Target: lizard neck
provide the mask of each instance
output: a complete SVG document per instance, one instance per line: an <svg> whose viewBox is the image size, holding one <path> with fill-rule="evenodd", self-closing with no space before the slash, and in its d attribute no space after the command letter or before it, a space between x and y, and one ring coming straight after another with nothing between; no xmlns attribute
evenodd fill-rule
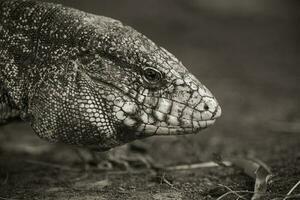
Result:
<svg viewBox="0 0 300 200"><path fill-rule="evenodd" d="M58 5L43 3L33 1L1 0L0 3L0 80L10 100L18 109L22 111L22 115L26 118L30 100L35 94L37 89L45 80L50 79L55 80L55 74L65 74L65 67L73 54L69 47L72 43L68 44L65 40L64 35L60 33L64 24L71 24L62 7ZM73 33L74 31L67 30ZM20 20L21 18L27 20ZM64 52L65 56L62 55Z"/></svg>
<svg viewBox="0 0 300 200"><path fill-rule="evenodd" d="M96 28L97 26L97 34L105 34L107 28L107 24L116 23L115 21L104 17L98 17L70 8L66 9L59 5L32 1L4 0L0 1L0 59L1 63L9 63L5 66L0 66L0 79L4 85L12 102L26 115L30 106L30 101L35 98L36 93L42 88L47 92L47 86L54 85L52 88L58 87L58 83L64 83L71 73L77 70L72 67L77 62L84 62L85 57L82 53L83 49L92 43ZM27 20L18 20L22 18Z"/></svg>

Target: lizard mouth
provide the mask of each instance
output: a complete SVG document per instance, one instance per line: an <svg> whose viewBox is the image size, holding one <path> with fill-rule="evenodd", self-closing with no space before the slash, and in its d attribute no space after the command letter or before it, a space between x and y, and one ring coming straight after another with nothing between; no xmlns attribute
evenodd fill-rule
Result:
<svg viewBox="0 0 300 200"><path fill-rule="evenodd" d="M137 132L142 135L178 135L195 134L202 130L207 128L215 123L216 119L202 120L196 120L183 118L179 118L173 115L169 114L164 114L164 118L164 120L160 119L159 121L156 116L156 118L155 122L151 123L143 121L139 121L141 122L137 128ZM158 112L162 114L161 112L157 111L154 113Z"/></svg>

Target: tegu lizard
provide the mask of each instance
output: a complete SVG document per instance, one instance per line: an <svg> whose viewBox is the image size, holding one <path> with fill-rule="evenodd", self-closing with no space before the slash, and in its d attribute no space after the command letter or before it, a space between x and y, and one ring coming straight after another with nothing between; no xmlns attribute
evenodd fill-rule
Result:
<svg viewBox="0 0 300 200"><path fill-rule="evenodd" d="M196 133L213 124L221 114L221 108L212 93L191 74L175 56L132 28L123 24L119 21L106 17L92 14L59 5L29 0L0 0L0 124L17 117L30 122L35 133L42 138L50 141L96 148L101 151L109 149L129 142L134 140L157 135L175 135Z"/></svg>

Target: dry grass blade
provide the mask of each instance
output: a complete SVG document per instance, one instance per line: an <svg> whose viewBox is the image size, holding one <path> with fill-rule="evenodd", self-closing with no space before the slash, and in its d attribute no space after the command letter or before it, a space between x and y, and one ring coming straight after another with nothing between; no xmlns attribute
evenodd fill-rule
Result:
<svg viewBox="0 0 300 200"><path fill-rule="evenodd" d="M74 188L78 190L100 190L105 188L106 187L110 186L112 183L107 179L103 179L105 180L95 181L97 182L84 181L76 182L73 187Z"/></svg>
<svg viewBox="0 0 300 200"><path fill-rule="evenodd" d="M0 200L18 200L16 199L8 198L0 197Z"/></svg>
<svg viewBox="0 0 300 200"><path fill-rule="evenodd" d="M44 166L48 167L55 168L62 170L69 171L80 172L80 170L72 168L65 166L55 164L51 163L49 163L41 161L31 160L23 160L26 162L32 164Z"/></svg>
<svg viewBox="0 0 300 200"><path fill-rule="evenodd" d="M174 186L166 177L164 173L161 178L161 182L166 184L173 188L174 188Z"/></svg>
<svg viewBox="0 0 300 200"><path fill-rule="evenodd" d="M218 163L214 162L205 162L203 163L198 163L183 165L171 166L166 168L166 170L189 170L193 169L206 168L219 167L220 165ZM227 161L223 161L223 165L227 166L231 166L232 164L231 162Z"/></svg>
<svg viewBox="0 0 300 200"><path fill-rule="evenodd" d="M227 189L228 191L229 189L229 191L216 199L216 200L220 200L227 196L227 195L232 194L236 195L238 199L242 199L247 200L246 198L239 194L240 193L244 193L249 191L235 191L228 187L228 186L220 184L218 184L218 185Z"/></svg>
<svg viewBox="0 0 300 200"><path fill-rule="evenodd" d="M291 196L292 192L300 185L300 181L298 181L291 189L287 194L287 196L282 200L288 200L286 199L293 198L288 196Z"/></svg>
<svg viewBox="0 0 300 200"><path fill-rule="evenodd" d="M255 179L254 195L252 196L251 200L256 200L260 199L266 194L268 183L268 181L272 175L271 176L271 171L269 167L266 164L259 160L255 159L237 159L233 161L234 165L242 169L243 169L244 173L251 177Z"/></svg>

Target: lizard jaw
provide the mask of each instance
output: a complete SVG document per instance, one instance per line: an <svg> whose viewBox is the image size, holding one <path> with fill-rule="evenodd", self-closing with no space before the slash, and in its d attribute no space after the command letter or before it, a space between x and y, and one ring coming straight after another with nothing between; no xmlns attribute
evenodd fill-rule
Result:
<svg viewBox="0 0 300 200"><path fill-rule="evenodd" d="M180 118L175 116L171 114L165 114L161 112L156 110L152 110L153 115L149 115L149 113L143 112L140 117L142 121L138 125L137 130L136 128L137 135L144 135L148 136L155 135L178 135L198 133L198 132L211 126L215 123L216 119L221 116L221 109L219 105L211 119L196 120L184 118ZM155 119L152 117L155 116Z"/></svg>
<svg viewBox="0 0 300 200"><path fill-rule="evenodd" d="M193 121L192 124L196 124L190 127L172 126L160 126L149 124L141 123L137 130L137 134L140 135L145 135L145 134L149 136L154 135L178 135L195 134L204 129L214 124L216 120L214 118L213 120L199 121Z"/></svg>

